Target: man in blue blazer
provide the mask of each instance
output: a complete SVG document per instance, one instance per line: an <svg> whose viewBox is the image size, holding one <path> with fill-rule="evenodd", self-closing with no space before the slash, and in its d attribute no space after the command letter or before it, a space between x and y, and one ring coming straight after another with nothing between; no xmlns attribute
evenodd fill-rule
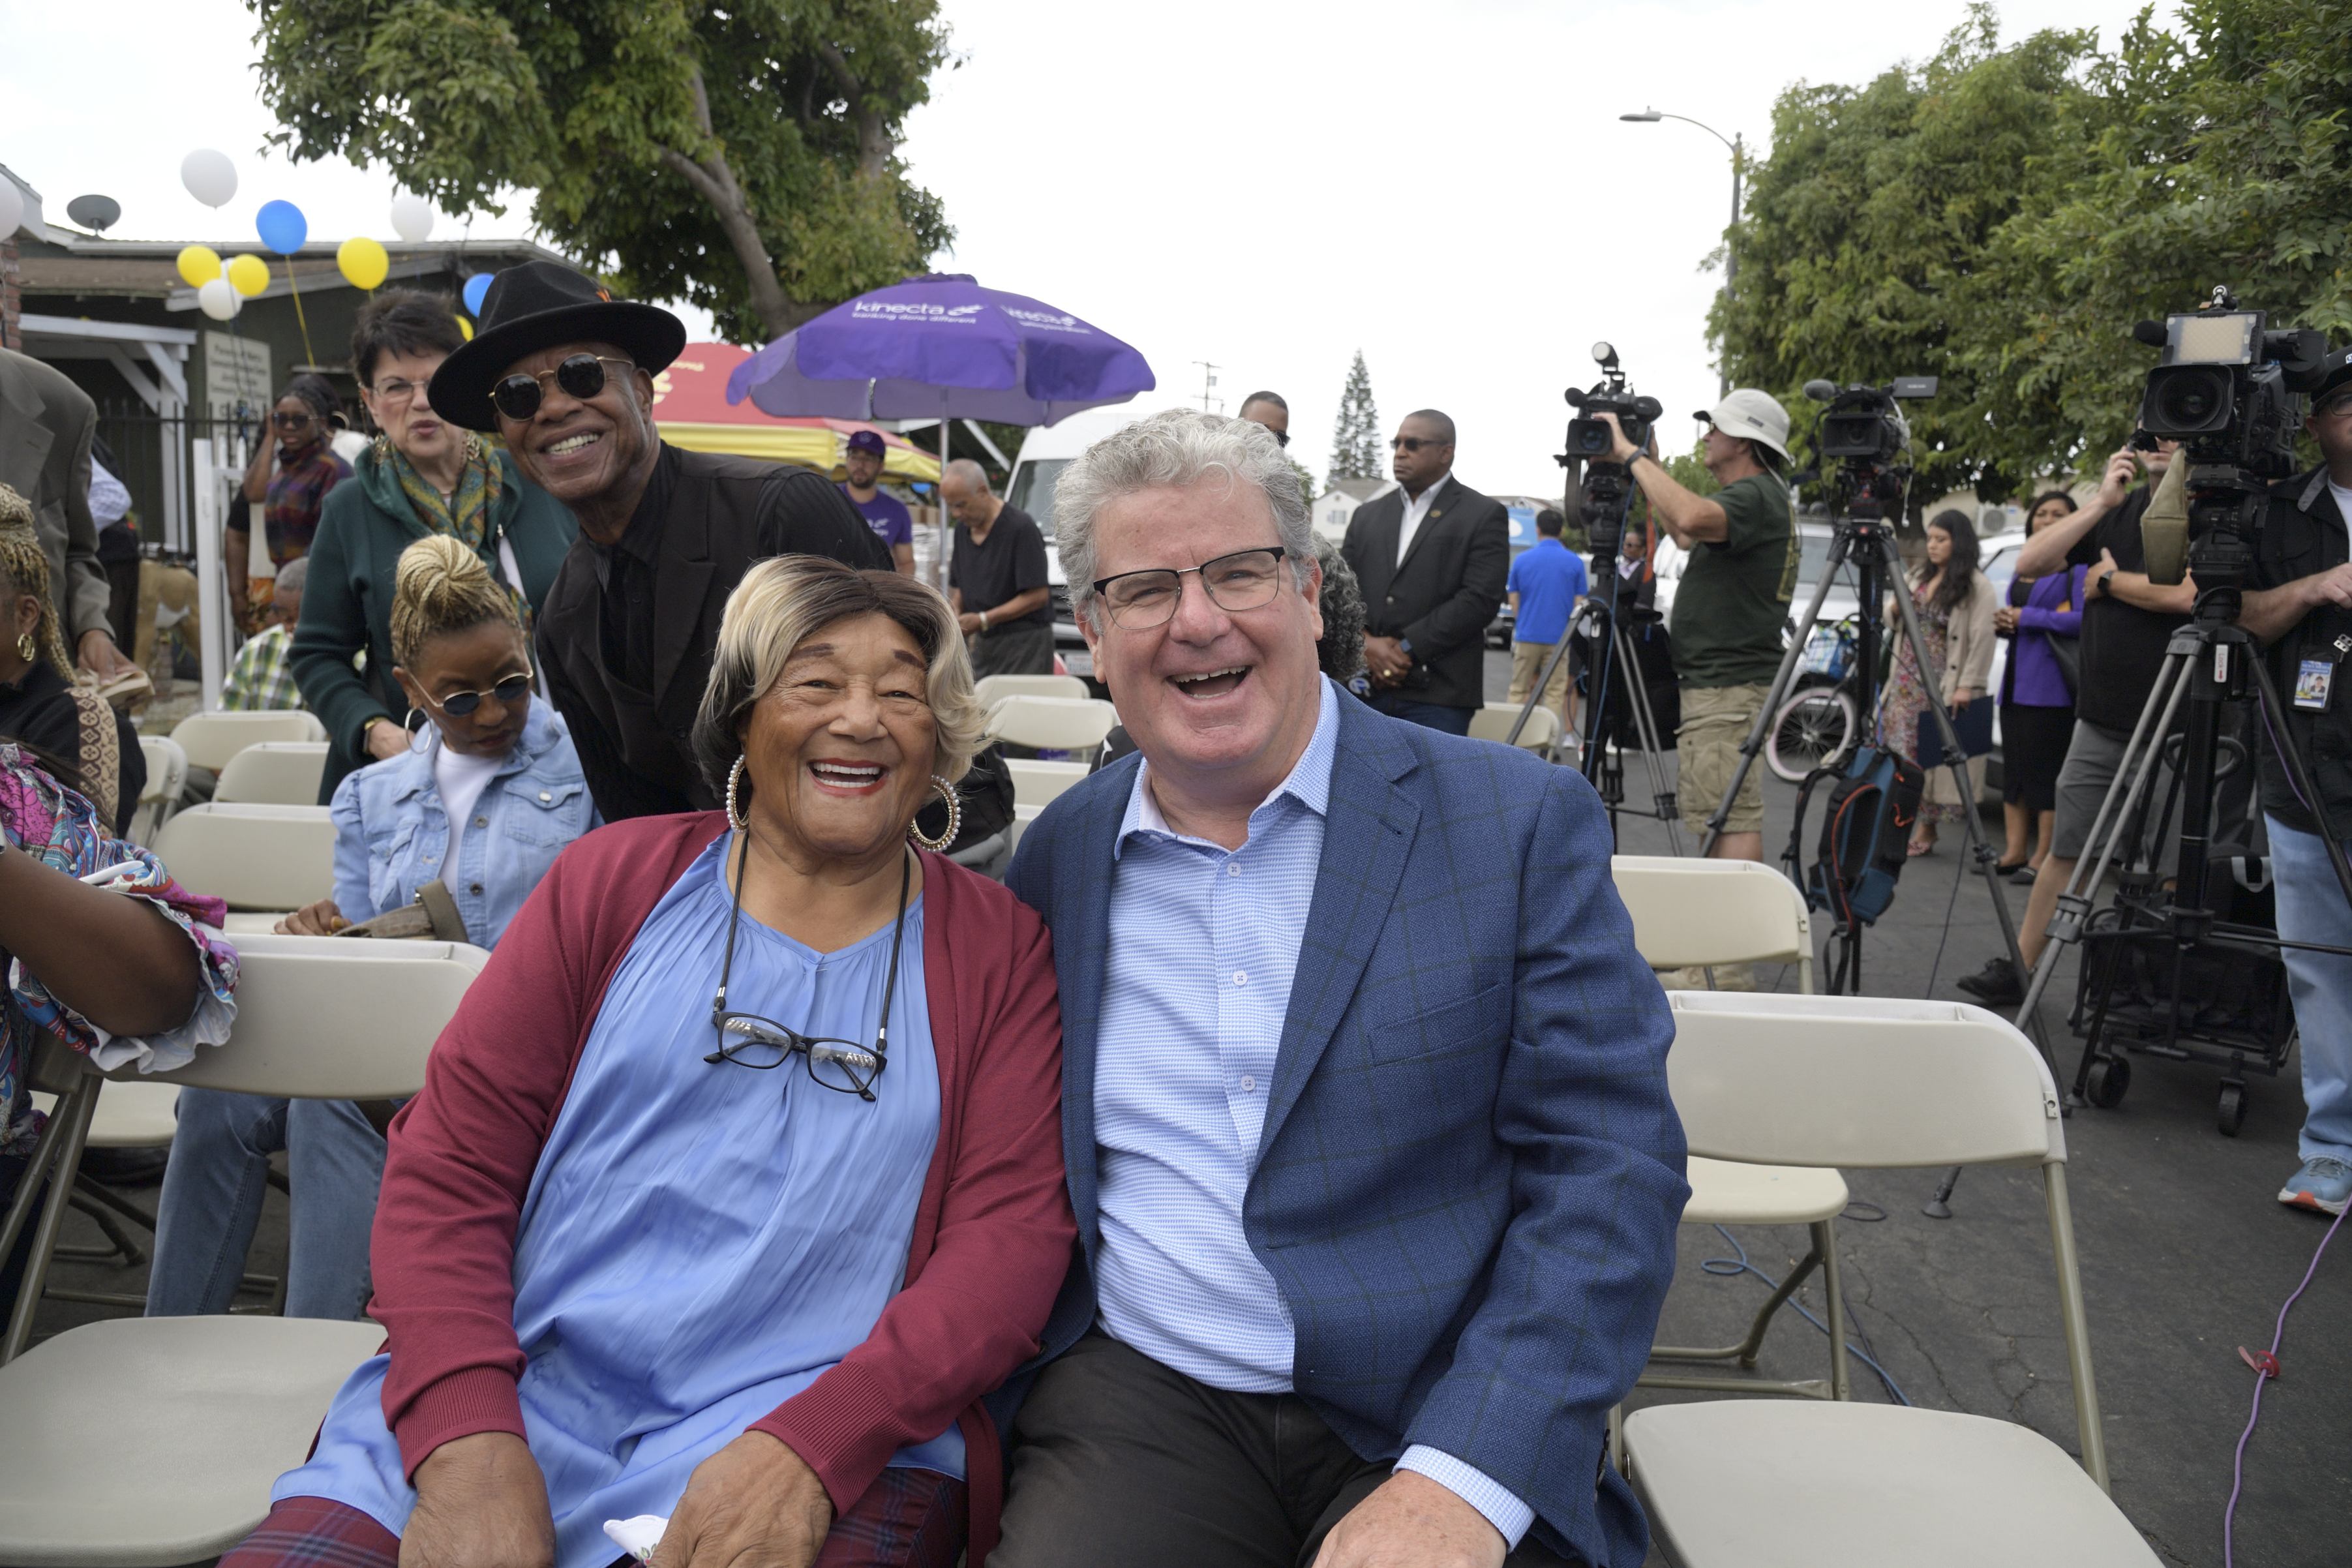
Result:
<svg viewBox="0 0 2352 1568"><path fill-rule="evenodd" d="M1382 717L1318 673L1318 579L1303 495L1272 437L1248 422L1172 410L1097 443L1058 482L1059 545L1087 639L1139 750L1060 797L1027 833L1007 880L1053 926L1065 1028L1064 1139L1081 1242L1014 1426L999 1568L1293 1568L1642 1563L1648 1531L1628 1486L1603 1463L1606 1415L1641 1371L1672 1271L1685 1150L1664 1076L1670 1016L1608 879L1609 834L1584 781L1527 753Z"/></svg>

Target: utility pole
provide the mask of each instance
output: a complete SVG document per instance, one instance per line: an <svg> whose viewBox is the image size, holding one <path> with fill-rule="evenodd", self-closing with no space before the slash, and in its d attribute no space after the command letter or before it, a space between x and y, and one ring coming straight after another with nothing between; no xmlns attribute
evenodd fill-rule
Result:
<svg viewBox="0 0 2352 1568"><path fill-rule="evenodd" d="M1215 395L1214 390L1218 384L1216 373L1222 367L1211 362L1203 360L1192 363L1202 368L1204 374L1203 387L1200 395L1202 410L1204 414L1222 411L1223 398ZM1217 406L1212 408L1213 400Z"/></svg>

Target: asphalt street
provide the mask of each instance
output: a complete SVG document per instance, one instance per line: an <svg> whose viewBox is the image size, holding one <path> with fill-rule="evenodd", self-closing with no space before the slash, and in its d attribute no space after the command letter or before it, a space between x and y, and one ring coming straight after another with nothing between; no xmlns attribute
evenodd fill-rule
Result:
<svg viewBox="0 0 2352 1568"><path fill-rule="evenodd" d="M2293 1168L2301 1103L2294 1074L2254 1081L2251 1110L2237 1138L2216 1131L2214 1068L2140 1058L2129 1095L2117 1110L2075 1111L2067 1126L2073 1202L2116 1500L2166 1564L2220 1564L2223 1512L2255 1379L2238 1352L2268 1346L2280 1305L2308 1268L2325 1224L2276 1205L2273 1193ZM2040 1182L2031 1169L1971 1170L1944 1221L1922 1215L1935 1173L1852 1173L1854 1204L1838 1228L1855 1337L1912 1404L2021 1421L2073 1452L2074 1415ZM2338 1238L2289 1323L2281 1377L2266 1391L2237 1510L2237 1562L2269 1568L2314 1568L2352 1561L2346 1532L2352 1510L2352 1240ZM1876 994L1967 1000L1952 984L1999 947L1990 894L1949 847L1907 867L1893 908L1866 940L1866 991ZM1663 1342L1731 1342L1769 1289L1755 1274L1718 1274L1702 1264L1738 1257L1777 1279L1805 1250L1802 1229L1686 1227L1660 1333ZM1765 1342L1759 1373L1780 1379L1827 1376L1824 1336L1787 1310ZM287 1200L273 1187L248 1267L266 1274L283 1269ZM144 1268L68 1264L52 1278L84 1289L140 1289ZM1795 790L1768 777L1768 854L1786 839ZM1624 817L1620 840L1626 852L1666 853L1659 824ZM2055 1001L2044 1009L2063 1074L2072 1074L2077 1046ZM89 1319L101 1310L50 1301L39 1316L45 1334ZM1856 1398L1886 1401L1889 1390L1857 1362ZM1488 656L1490 692L1499 699L1507 680L1507 655ZM1793 991L1795 973L1765 967L1759 984ZM96 1230L77 1212L66 1239L93 1245ZM2051 996L2073 995L2072 956ZM1822 1292L1809 1284L1798 1300L1818 1317ZM2024 889L2001 893L2021 917ZM1643 1392L1633 1404L1692 1396Z"/></svg>

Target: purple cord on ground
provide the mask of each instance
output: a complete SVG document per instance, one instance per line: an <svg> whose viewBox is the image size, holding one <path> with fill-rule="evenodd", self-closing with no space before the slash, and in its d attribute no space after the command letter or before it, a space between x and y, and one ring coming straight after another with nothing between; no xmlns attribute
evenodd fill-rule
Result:
<svg viewBox="0 0 2352 1568"><path fill-rule="evenodd" d="M2250 1418L2237 1443L2233 1463L2233 1485L2224 1513L2224 1568L2233 1568L2233 1534L2234 1510L2242 1490L2244 1452L2259 1419L2263 1386L2273 1373L2258 1371ZM2339 1212L2321 1239L2303 1279L2281 1308L2269 1353L2272 1364L2275 1365L2287 1315L2314 1278L2322 1256L2345 1217Z"/></svg>

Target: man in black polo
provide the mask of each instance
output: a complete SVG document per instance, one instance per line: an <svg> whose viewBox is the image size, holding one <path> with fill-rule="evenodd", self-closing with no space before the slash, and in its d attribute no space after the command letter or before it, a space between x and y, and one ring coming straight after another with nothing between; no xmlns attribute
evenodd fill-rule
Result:
<svg viewBox="0 0 2352 1568"><path fill-rule="evenodd" d="M501 435L523 473L572 510L581 531L540 609L535 645L551 697L567 722L593 796L605 820L714 807L720 803L696 768L688 737L707 682L725 601L751 563L783 552L824 555L860 568L891 570L890 553L839 489L815 472L729 456L682 451L660 442L652 417L654 378L684 348L686 328L669 312L642 302L616 300L590 279L553 263L531 262L497 273L485 299L478 335L446 360L430 383L432 407L458 426Z"/></svg>
<svg viewBox="0 0 2352 1568"><path fill-rule="evenodd" d="M949 462L940 483L943 500L957 526L950 565L950 597L968 641L975 677L995 674L1049 674L1053 672L1054 646L1045 548L1040 529L1029 515L992 494L983 469L967 458Z"/></svg>

